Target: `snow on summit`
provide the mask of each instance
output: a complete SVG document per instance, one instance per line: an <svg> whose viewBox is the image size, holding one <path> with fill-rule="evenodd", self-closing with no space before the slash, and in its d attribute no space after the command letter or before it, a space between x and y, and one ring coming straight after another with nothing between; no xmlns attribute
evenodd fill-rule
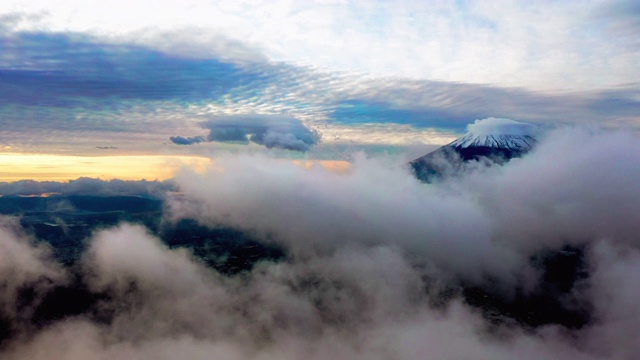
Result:
<svg viewBox="0 0 640 360"><path fill-rule="evenodd" d="M520 157L527 153L537 144L537 140L540 130L537 126L508 119L492 117L476 121L466 127L469 132L451 143L443 146L436 150L409 162L416 175L421 181L428 182L438 181L443 176L462 172L466 169L461 162L476 161L483 161L483 164L504 164L513 158Z"/></svg>
<svg viewBox="0 0 640 360"><path fill-rule="evenodd" d="M468 133L448 145L456 148L483 147L497 148L519 150L529 150L536 142L537 126L530 124L516 121L504 118L496 118L493 117L479 120L467 126Z"/></svg>

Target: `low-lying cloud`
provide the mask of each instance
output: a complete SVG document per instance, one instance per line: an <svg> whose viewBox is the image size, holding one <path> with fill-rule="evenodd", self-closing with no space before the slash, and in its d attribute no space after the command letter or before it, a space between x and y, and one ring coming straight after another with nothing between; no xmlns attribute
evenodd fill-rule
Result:
<svg viewBox="0 0 640 360"><path fill-rule="evenodd" d="M299 120L288 116L270 115L238 115L234 116L220 116L213 120L202 123L202 127L210 131L206 138L202 136L190 137L174 136L169 139L177 145L192 145L206 141L225 142L244 144L251 142L265 147L299 151L306 151L320 141L320 134L315 130L308 128Z"/></svg>
<svg viewBox="0 0 640 360"><path fill-rule="evenodd" d="M12 182L0 182L0 196L7 196L15 195L22 196L49 194L74 195L96 195L103 196L126 195L131 195L154 196L161 197L169 191L175 190L175 185L172 181L122 180L118 179L106 180L86 177L82 177L75 180L71 180L67 182L23 180Z"/></svg>
<svg viewBox="0 0 640 360"><path fill-rule="evenodd" d="M3 326L11 330L0 348L0 356L5 359L210 358L241 359L386 359L463 358L486 359L633 359L639 351L640 317L636 302L640 281L640 226L636 218L640 210L640 141L628 133L564 128L548 134L534 151L503 166L470 165L466 174L427 185L415 180L408 167L389 160L358 157L349 171L337 174L320 167L308 169L263 156L223 157L209 173L182 172L176 179L180 191L167 200L172 220L189 216L209 226L237 227L265 242L276 242L288 252L286 260L259 263L250 271L231 276L213 271L184 249L169 249L141 226L125 224L94 233L77 268L61 268L47 254L46 248L5 222L0 247L20 251L2 251L0 270L11 287L37 289L36 294L47 294L54 286L64 286L75 276L96 301L83 313L37 325L29 321L30 311L38 308L39 295L26 307L19 305L17 292L3 292L0 313ZM577 280L561 299L567 309L582 307L590 313L588 324L573 329L554 322L537 328L505 320L509 313L487 315L460 294L460 287L477 286L505 296L535 294L549 286L531 259L542 251L562 252L567 246L584 249L588 276Z"/></svg>

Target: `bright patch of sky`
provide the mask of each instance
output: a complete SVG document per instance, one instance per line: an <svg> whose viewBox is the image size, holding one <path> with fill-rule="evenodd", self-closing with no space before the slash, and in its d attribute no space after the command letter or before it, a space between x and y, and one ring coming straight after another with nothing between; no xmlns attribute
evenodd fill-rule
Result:
<svg viewBox="0 0 640 360"><path fill-rule="evenodd" d="M161 2L138 0L114 1L19 0L0 3L0 13L24 15L14 29L88 33L113 42L134 42L180 56L225 58L240 61L270 60L309 65L330 70L364 73L380 76L399 76L407 78L514 86L538 90L569 90L602 89L638 81L640 57L637 35L640 28L640 12L634 2L589 0L573 1L357 1L204 1L166 0Z"/></svg>

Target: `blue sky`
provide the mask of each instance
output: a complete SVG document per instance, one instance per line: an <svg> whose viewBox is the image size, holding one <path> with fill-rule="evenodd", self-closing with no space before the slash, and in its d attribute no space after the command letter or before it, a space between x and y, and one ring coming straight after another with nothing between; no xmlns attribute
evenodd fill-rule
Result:
<svg viewBox="0 0 640 360"><path fill-rule="evenodd" d="M173 137L207 139L210 125L217 120L245 124L248 116L271 116L288 124L294 121L322 136L309 156L332 157L331 147L396 150L418 144L437 145L451 141L476 119L502 117L549 126L584 124L640 130L640 8L635 1L316 1L164 1L160 3L140 0L100 2L22 0L2 2L0 10L0 151L21 153L86 154L162 154L209 153L222 149L241 149L247 145L206 141L184 147L169 140ZM296 140L296 133L285 133L282 126L273 126L269 138Z"/></svg>

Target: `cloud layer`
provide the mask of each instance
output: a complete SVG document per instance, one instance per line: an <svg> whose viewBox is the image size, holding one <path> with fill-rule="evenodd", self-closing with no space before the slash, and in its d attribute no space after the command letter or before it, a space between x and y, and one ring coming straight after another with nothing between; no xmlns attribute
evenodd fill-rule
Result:
<svg viewBox="0 0 640 360"><path fill-rule="evenodd" d="M175 184L171 181L128 181L116 179L110 180L104 180L84 177L66 182L22 180L13 182L0 182L0 196L9 196L13 195L24 196L48 194L75 195L94 195L105 196L124 195L153 196L162 197L166 192L175 190Z"/></svg>
<svg viewBox="0 0 640 360"><path fill-rule="evenodd" d="M194 358L267 359L283 358L420 359L425 358L529 359L582 359L633 358L640 350L636 340L640 330L640 316L635 301L640 284L640 249L637 216L640 206L640 141L628 133L565 128L551 133L531 154L498 167L471 166L465 176L430 185L417 182L407 168L359 157L349 172L335 173L319 168L305 169L267 157L230 157L205 174L185 172L177 180L180 190L170 201L172 218L193 217L210 226L233 226L267 242L276 242L287 251L286 261L257 263L253 270L233 276L222 275L205 266L184 249L169 249L142 227L126 224L97 232L89 240L82 262L74 268L61 268L49 256L45 245L35 243L7 219L2 225L0 268L6 291L0 295L0 318L6 334L0 353L4 359ZM543 251L562 252L567 246L584 248L588 276L575 283L559 300L566 308L587 307L591 321L575 330L554 323L530 329L502 318L508 314L495 314L489 318L458 295L460 286L477 286L507 299L516 295L532 300L548 285L530 257ZM93 301L78 315L36 323L30 320L52 289L69 287L75 277ZM35 294L25 306L23 289Z"/></svg>
<svg viewBox="0 0 640 360"><path fill-rule="evenodd" d="M220 1L213 3L198 1L169 1L156 5L150 13L147 1L130 1L127 15L108 6L91 5L68 1L43 2L39 0L8 1L0 7L0 13L13 18L12 28L86 33L112 41L132 42L166 52L172 56L195 57L223 57L237 61L249 61L261 57L274 61L310 64L331 70L375 74L379 76L407 77L420 79L554 90L611 88L626 84L637 75L638 49L635 35L639 16L634 2L604 0L568 1L539 4L516 0L503 1L499 5L478 1L398 1L362 2L358 1L301 3L285 1Z"/></svg>
<svg viewBox="0 0 640 360"><path fill-rule="evenodd" d="M206 141L218 142L227 142L245 144L252 142L266 147L300 151L306 151L320 141L320 134L315 130L307 128L300 120L288 116L266 115L253 115L220 116L215 119L203 123L202 127L210 130ZM205 141L203 136L193 137L186 137L176 136L169 139L177 145L191 145Z"/></svg>
<svg viewBox="0 0 640 360"><path fill-rule="evenodd" d="M312 66L268 61L258 57L252 62L237 62L215 55L204 57L181 57L131 41L116 42L83 33L34 31L4 31L0 30L0 113L4 125L0 132L0 145L24 152L89 153L97 146L114 146L122 153L140 152L157 153L168 150L164 144L170 136L179 144L195 143L202 139L195 135L202 123L219 116L274 115L299 119L305 125L333 135L325 138L325 144L355 145L370 144L374 139L380 145L408 145L416 141L424 143L447 143L441 139L463 131L466 124L478 118L503 117L550 126L573 123L587 123L605 126L638 128L638 87L633 84L613 88L587 91L575 89L557 93L536 92L487 84L456 83L406 78L380 78L359 74L330 71ZM257 135L256 140L265 143L289 143L296 147L304 146L276 133L264 139ZM389 124L390 137L381 137L369 131L377 126ZM242 139L242 133L214 133L213 137ZM196 151L195 147L187 149L174 147L172 151ZM406 130L411 130L414 136L405 136ZM394 131L400 125L402 132Z"/></svg>

